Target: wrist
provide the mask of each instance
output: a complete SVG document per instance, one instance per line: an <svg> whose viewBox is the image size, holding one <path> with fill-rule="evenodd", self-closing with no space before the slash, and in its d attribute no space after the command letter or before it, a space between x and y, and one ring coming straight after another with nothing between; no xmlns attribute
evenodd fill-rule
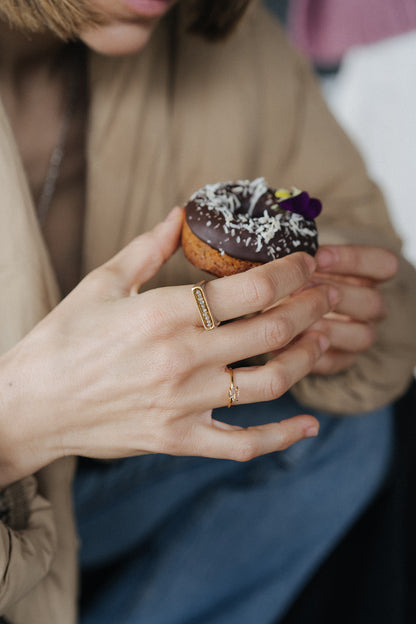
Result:
<svg viewBox="0 0 416 624"><path fill-rule="evenodd" d="M37 407L36 376L33 370L28 366L27 359L17 346L0 358L0 489L31 474L52 461L58 458L59 454L44 431L46 427Z"/></svg>

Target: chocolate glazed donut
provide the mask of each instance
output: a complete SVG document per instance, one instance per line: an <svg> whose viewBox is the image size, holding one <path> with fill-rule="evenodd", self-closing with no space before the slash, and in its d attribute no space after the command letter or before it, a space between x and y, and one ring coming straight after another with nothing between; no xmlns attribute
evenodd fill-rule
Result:
<svg viewBox="0 0 416 624"><path fill-rule="evenodd" d="M217 276L231 275L301 250L314 256L318 247L318 234L314 220L321 212L321 202L311 197L305 192L294 188L290 191L283 189L276 190L269 188L264 178L258 178L252 181L244 180L207 185L193 194L185 207L185 220L182 232L182 245L185 255L195 266Z"/></svg>

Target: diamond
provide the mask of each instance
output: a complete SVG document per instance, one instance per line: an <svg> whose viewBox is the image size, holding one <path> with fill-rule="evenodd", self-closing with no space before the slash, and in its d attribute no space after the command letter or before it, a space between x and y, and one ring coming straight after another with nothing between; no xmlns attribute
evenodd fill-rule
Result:
<svg viewBox="0 0 416 624"><path fill-rule="evenodd" d="M208 304L203 287L199 285L197 285L192 288L192 292L194 296L203 325L205 329L212 329L219 325L218 324L213 317Z"/></svg>
<svg viewBox="0 0 416 624"><path fill-rule="evenodd" d="M238 401L240 392L239 391L239 387L237 386L232 385L229 390L228 392L228 396L231 402L233 403Z"/></svg>

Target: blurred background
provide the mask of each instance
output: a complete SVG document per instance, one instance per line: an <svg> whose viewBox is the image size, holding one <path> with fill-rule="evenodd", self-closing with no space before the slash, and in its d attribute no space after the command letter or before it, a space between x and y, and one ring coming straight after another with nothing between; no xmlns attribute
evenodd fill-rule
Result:
<svg viewBox="0 0 416 624"><path fill-rule="evenodd" d="M333 113L362 153L370 175L383 191L393 223L404 243L403 253L416 265L416 0L294 0L266 0L266 4L284 24L295 46L306 55L314 66L329 106Z"/></svg>

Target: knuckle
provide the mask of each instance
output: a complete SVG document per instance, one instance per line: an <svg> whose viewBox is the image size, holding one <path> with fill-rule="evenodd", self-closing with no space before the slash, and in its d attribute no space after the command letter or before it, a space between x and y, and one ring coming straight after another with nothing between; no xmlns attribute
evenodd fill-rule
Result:
<svg viewBox="0 0 416 624"><path fill-rule="evenodd" d="M275 299L275 287L272 279L266 272L254 272L251 275L247 274L247 279L245 282L243 289L243 294L246 302L252 307L257 310L266 308L272 305Z"/></svg>
<svg viewBox="0 0 416 624"><path fill-rule="evenodd" d="M178 340L161 340L158 345L154 361L157 371L157 378L162 383L166 384L171 388L171 392L176 396L185 380L189 378L192 372L197 365L197 357L195 351L185 343Z"/></svg>
<svg viewBox="0 0 416 624"><path fill-rule="evenodd" d="M286 256L277 261L282 270L284 270L284 274L280 276L280 282L282 279L286 280L287 286L291 287L292 292L306 284L310 278L310 271L306 259L309 256L303 252L296 252Z"/></svg>
<svg viewBox="0 0 416 624"><path fill-rule="evenodd" d="M242 440L237 443L233 449L233 455L232 459L239 462L247 462L255 458L259 453L258 446L251 436L250 431L243 431L241 436Z"/></svg>
<svg viewBox="0 0 416 624"><path fill-rule="evenodd" d="M358 272L360 268L360 257L359 248L356 246L347 245L342 249L342 253L343 257L342 260L344 265L348 266L349 273L354 274Z"/></svg>
<svg viewBox="0 0 416 624"><path fill-rule="evenodd" d="M123 283L123 276L122 271L119 265L112 261L106 263L95 269L84 278L90 292L101 298L103 300L111 300L119 296L123 291L122 285Z"/></svg>
<svg viewBox="0 0 416 624"><path fill-rule="evenodd" d="M268 397L264 400L273 400L282 396L287 389L289 384L288 374L284 367L280 364L275 364L274 370L266 382L264 393L265 397Z"/></svg>
<svg viewBox="0 0 416 624"><path fill-rule="evenodd" d="M280 451L282 451L286 449L294 443L294 439L293 441L289 436L285 435L280 445Z"/></svg>
<svg viewBox="0 0 416 624"><path fill-rule="evenodd" d="M293 266L294 276L297 282L302 283L306 282L310 276L310 270L306 261L306 257L307 257L306 253L302 253L296 254L291 257L296 260Z"/></svg>
<svg viewBox="0 0 416 624"><path fill-rule="evenodd" d="M96 294L103 292L107 287L107 283L109 275L110 270L104 264L103 266L96 268L86 275L80 283L81 288L83 286L87 287L89 292Z"/></svg>
<svg viewBox="0 0 416 624"><path fill-rule="evenodd" d="M118 282L122 276L121 270L119 266L116 262L110 261L95 270L100 273L100 276L103 283L109 283L114 281Z"/></svg>
<svg viewBox="0 0 416 624"><path fill-rule="evenodd" d="M309 302L311 318L315 321L321 318L325 314L331 310L331 306L329 298L330 287L323 285L311 289L310 294L311 292L310 303Z"/></svg>
<svg viewBox="0 0 416 624"><path fill-rule="evenodd" d="M292 335L292 323L288 317L284 316L280 316L277 320L266 322L264 329L264 342L267 349L272 350L283 346L288 343Z"/></svg>
<svg viewBox="0 0 416 624"><path fill-rule="evenodd" d="M167 324L167 320L165 316L164 309L162 306L158 306L154 303L149 303L141 309L138 315L138 322L143 332L147 335L155 337L155 338L163 334Z"/></svg>
<svg viewBox="0 0 416 624"><path fill-rule="evenodd" d="M289 432L284 426L281 426L279 432L279 449L280 451L284 450L294 443L296 441L294 438L293 432Z"/></svg>
<svg viewBox="0 0 416 624"><path fill-rule="evenodd" d="M178 345L174 345L169 342L167 343L162 342L158 347L153 361L153 365L157 371L158 384L168 384L173 387L180 383L187 374L192 363L190 354L184 352L183 348L179 349Z"/></svg>
<svg viewBox="0 0 416 624"><path fill-rule="evenodd" d="M322 353L321 348L319 344L319 340L320 334L314 332L310 334L310 340L304 343L304 347L305 359L306 367L308 371L313 367L317 360L321 357Z"/></svg>

